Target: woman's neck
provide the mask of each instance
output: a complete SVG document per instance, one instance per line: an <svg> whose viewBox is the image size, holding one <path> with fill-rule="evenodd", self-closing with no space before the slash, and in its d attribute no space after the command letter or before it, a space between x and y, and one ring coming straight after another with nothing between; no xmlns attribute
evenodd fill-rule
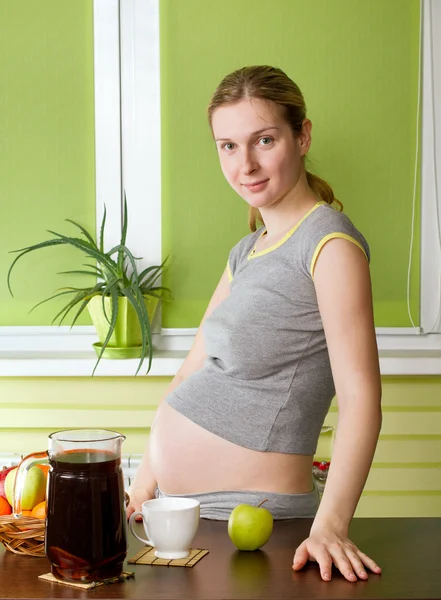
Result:
<svg viewBox="0 0 441 600"><path fill-rule="evenodd" d="M265 241L276 241L296 225L305 215L310 210L321 200L313 194L312 190L309 187L305 194L288 194L282 199L272 206L259 209L266 229Z"/></svg>

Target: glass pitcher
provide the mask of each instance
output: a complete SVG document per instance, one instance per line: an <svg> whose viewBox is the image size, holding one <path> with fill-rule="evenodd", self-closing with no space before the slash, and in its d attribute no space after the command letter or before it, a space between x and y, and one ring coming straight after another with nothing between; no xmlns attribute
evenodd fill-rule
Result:
<svg viewBox="0 0 441 600"><path fill-rule="evenodd" d="M13 512L18 516L21 512L21 498L27 471L36 463L49 463L46 500L47 508L45 539L45 551L51 564L51 572L58 579L84 583L100 581L121 575L127 551L127 538L123 476L121 466L121 446L126 437L114 431L102 430L78 430L57 431L48 436L48 451L28 455L20 464L15 481Z"/></svg>

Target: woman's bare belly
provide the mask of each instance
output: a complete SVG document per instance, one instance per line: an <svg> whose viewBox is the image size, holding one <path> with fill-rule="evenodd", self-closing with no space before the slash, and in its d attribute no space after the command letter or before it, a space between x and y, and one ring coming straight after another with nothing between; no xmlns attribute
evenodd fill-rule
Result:
<svg viewBox="0 0 441 600"><path fill-rule="evenodd" d="M188 419L164 401L158 409L151 431L149 444L151 469L159 487L165 492L171 494L187 494L226 490L251 490L290 494L307 493L312 490L312 456L287 454L251 450L228 441L206 430Z"/></svg>

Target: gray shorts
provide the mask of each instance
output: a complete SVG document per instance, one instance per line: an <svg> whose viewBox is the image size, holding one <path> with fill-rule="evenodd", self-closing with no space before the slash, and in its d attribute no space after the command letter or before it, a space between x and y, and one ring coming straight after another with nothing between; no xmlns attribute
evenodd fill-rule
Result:
<svg viewBox="0 0 441 600"><path fill-rule="evenodd" d="M256 506L264 500L269 500L262 506L268 509L276 520L299 518L314 518L321 500L315 483L312 492L300 494L283 494L255 491L222 491L192 494L166 494L157 486L155 492L155 498L179 497L194 498L200 502L200 516L207 519L227 521L232 510L239 504L245 503Z"/></svg>

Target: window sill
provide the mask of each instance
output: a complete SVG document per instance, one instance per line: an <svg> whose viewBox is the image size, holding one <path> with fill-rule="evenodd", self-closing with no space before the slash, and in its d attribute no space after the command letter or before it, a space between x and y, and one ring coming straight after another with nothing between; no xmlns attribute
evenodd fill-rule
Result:
<svg viewBox="0 0 441 600"><path fill-rule="evenodd" d="M97 358L91 346L97 339L92 327L76 327L72 331L67 327L56 328L42 327L0 327L0 377L91 377ZM381 376L441 376L441 335L419 335L411 330L377 330L377 337L380 359ZM197 329L169 329L154 336L154 354L149 377L174 376L182 364L192 344ZM130 377L135 375L139 363L138 359L117 360L101 359L94 376L109 377ZM137 376L145 376L148 364L146 360Z"/></svg>
<svg viewBox="0 0 441 600"><path fill-rule="evenodd" d="M389 351L379 350L380 364L380 371L382 376L432 376L441 375L441 350L427 350L397 350Z"/></svg>
<svg viewBox="0 0 441 600"><path fill-rule="evenodd" d="M8 353L0 352L0 377L90 377L96 362L96 356L94 352L60 352L26 352ZM441 375L441 350L411 351L400 351L380 351L380 368L382 376L428 376ZM150 377L169 376L174 376L182 365L188 352L176 350L155 351L150 372L146 375ZM102 359L95 372L95 377L129 377L134 376L139 363L139 359L116 360ZM145 376L148 362L145 360L137 376Z"/></svg>
<svg viewBox="0 0 441 600"><path fill-rule="evenodd" d="M61 351L57 352L19 352L11 354L0 353L0 377L86 377L91 376L97 360L96 352L66 352ZM174 376L179 369L187 355L187 351L155 351L152 363L148 376ZM101 359L93 376L111 377L109 376L124 377L134 376L138 367L139 359L114 360ZM142 376L146 374L148 363L146 358L137 376Z"/></svg>
<svg viewBox="0 0 441 600"><path fill-rule="evenodd" d="M79 326L72 329L68 327L0 327L0 377L90 377L97 362L97 357L92 345L97 339L94 327ZM163 329L160 334L153 334L153 343L154 351L151 369L147 376L174 376L182 364L191 346L196 333L196 329ZM135 376L139 363L139 359L112 360L108 359L101 359L95 372L95 376L110 377L108 376L125 377ZM137 376L145 376L149 362L145 359Z"/></svg>

